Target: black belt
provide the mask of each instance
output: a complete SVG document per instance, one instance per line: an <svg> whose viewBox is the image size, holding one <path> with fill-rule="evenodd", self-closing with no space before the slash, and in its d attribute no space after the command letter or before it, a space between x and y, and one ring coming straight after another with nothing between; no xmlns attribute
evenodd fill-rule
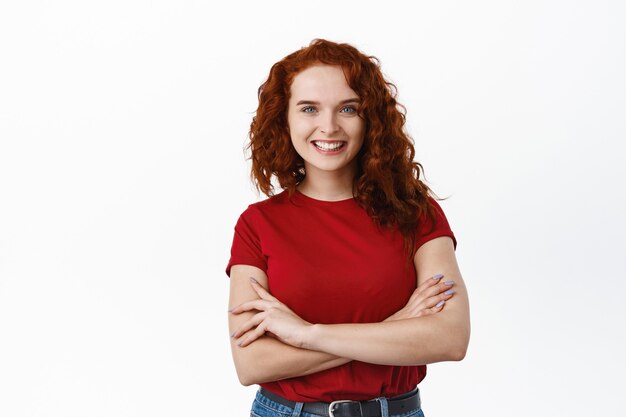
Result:
<svg viewBox="0 0 626 417"><path fill-rule="evenodd" d="M325 402L305 402L303 406L302 411L307 413L320 415L328 417L381 417L381 403L377 400L360 401L340 400L329 403ZM401 414L421 408L419 392L418 387L416 389L408 393L388 399L388 405L389 415ZM271 400L294 409L297 403L284 398L261 387L260 393Z"/></svg>

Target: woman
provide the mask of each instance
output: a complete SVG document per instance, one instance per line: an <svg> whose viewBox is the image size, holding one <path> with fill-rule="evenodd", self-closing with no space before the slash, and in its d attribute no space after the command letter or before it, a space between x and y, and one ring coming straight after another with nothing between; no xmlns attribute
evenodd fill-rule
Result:
<svg viewBox="0 0 626 417"><path fill-rule="evenodd" d="M425 376L427 363L462 360L470 335L468 297L455 257L456 240L439 205L429 194L430 190L420 179L421 165L413 161L414 147L404 128L404 108L395 101L395 87L384 80L376 59L363 54L351 46L318 39L273 65L267 80L259 89L259 105L250 129L253 180L268 199L249 206L238 218L227 273L231 279L229 324L234 362L242 385L261 384L252 408L252 416L422 416L417 385ZM284 191L273 194L273 175Z"/></svg>

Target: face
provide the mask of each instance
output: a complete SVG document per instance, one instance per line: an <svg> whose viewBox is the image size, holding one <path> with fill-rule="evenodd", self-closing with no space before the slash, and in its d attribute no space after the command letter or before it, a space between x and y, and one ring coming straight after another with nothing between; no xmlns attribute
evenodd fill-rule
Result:
<svg viewBox="0 0 626 417"><path fill-rule="evenodd" d="M294 77L291 87L291 95L288 106L288 122L292 143L298 154L303 158L307 177L318 172L332 172L338 174L356 174L356 157L363 143L365 126L363 120L358 116L357 111L360 101L358 96L348 85L341 67L326 65L317 65L305 69Z"/></svg>

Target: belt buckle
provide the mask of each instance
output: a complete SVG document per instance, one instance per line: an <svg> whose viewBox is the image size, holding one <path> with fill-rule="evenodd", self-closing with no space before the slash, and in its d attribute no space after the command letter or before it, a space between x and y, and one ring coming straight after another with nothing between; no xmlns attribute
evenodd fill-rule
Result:
<svg viewBox="0 0 626 417"><path fill-rule="evenodd" d="M358 403L359 405L360 416L358 417L362 417L363 415L361 403L360 401L346 400L336 400L338 401L334 401L329 404L328 411L329 417L336 417L333 410L334 406L338 404L345 403Z"/></svg>

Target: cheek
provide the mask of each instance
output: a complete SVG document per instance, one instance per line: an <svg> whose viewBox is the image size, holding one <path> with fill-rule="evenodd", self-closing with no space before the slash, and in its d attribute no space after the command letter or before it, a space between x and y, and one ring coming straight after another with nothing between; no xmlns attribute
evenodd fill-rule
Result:
<svg viewBox="0 0 626 417"><path fill-rule="evenodd" d="M289 119L289 130L292 141L300 141L308 139L315 131L315 126L311 123L306 121L298 120L293 121Z"/></svg>
<svg viewBox="0 0 626 417"><path fill-rule="evenodd" d="M352 138L356 139L360 139L361 143L363 141L364 137L365 130L365 126L363 122L361 121L356 122L355 120L355 122L352 126L351 124L349 134Z"/></svg>

